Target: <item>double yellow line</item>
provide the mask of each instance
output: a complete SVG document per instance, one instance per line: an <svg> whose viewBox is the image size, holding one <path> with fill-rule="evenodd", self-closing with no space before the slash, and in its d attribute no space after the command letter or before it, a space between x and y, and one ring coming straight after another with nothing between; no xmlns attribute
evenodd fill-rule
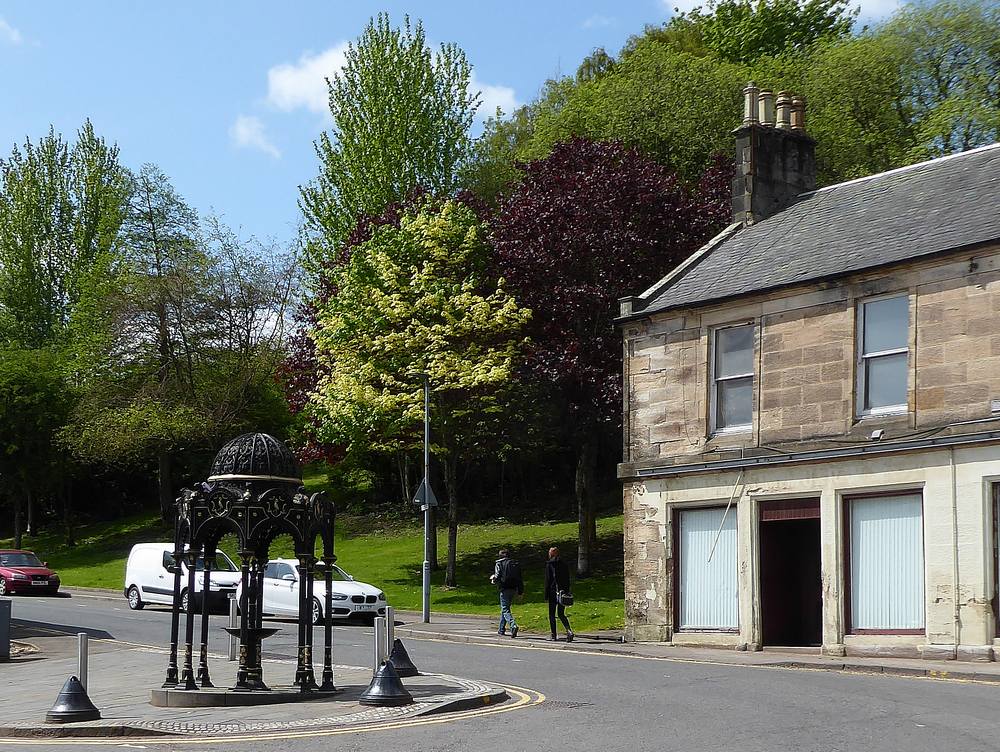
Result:
<svg viewBox="0 0 1000 752"><path fill-rule="evenodd" d="M0 744L14 746L56 746L71 745L80 746L167 745L174 746L200 744L212 744L257 741L286 740L354 734L442 724L489 715L505 713L544 702L545 697L542 693L519 687L502 685L514 701L496 705L485 705L481 709L442 714L438 716L423 717L356 726L339 729L320 729L308 731L280 731L245 734L228 734L220 736L191 736L175 735L151 737L115 737L46 739L0 738Z"/></svg>

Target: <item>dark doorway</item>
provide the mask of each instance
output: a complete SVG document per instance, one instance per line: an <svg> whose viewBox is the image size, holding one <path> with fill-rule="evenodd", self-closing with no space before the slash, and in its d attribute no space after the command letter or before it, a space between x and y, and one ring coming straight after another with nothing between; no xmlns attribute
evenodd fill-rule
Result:
<svg viewBox="0 0 1000 752"><path fill-rule="evenodd" d="M818 500L794 500L761 503L760 528L762 635L764 646L820 646L822 639L822 591L819 504Z"/></svg>

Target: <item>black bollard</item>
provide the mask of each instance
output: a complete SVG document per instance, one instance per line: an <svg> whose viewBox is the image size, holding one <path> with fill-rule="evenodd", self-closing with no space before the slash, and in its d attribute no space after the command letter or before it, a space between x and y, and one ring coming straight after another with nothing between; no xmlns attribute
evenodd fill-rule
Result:
<svg viewBox="0 0 1000 752"><path fill-rule="evenodd" d="M368 687L359 698L359 704L373 706L400 706L414 703L413 698L403 685L398 674L389 661L385 661L381 665Z"/></svg>
<svg viewBox="0 0 1000 752"><path fill-rule="evenodd" d="M418 669L412 662L400 638L395 638L388 660L392 665L399 677L411 677L419 675Z"/></svg>
<svg viewBox="0 0 1000 752"><path fill-rule="evenodd" d="M100 712L89 698L79 679L75 676L71 676L64 685L58 696L54 705L47 713L45 719L47 723L65 723L96 720L101 718Z"/></svg>

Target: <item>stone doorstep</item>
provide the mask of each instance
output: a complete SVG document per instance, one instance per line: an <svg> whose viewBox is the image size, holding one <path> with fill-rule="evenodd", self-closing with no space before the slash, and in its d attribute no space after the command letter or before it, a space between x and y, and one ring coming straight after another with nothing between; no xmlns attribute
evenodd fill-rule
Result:
<svg viewBox="0 0 1000 752"><path fill-rule="evenodd" d="M240 723L203 723L179 721L125 721L109 719L93 722L62 724L37 724L25 723L0 726L0 742L5 738L95 738L128 737L225 735L229 738L237 738L240 734L302 730L320 731L356 728L361 729L372 724L398 721L429 715L472 710L504 702L510 698L504 688L479 682L441 674L422 674L420 675L452 681L466 690L455 696L432 696L403 707L373 707L340 716L314 718L284 722Z"/></svg>

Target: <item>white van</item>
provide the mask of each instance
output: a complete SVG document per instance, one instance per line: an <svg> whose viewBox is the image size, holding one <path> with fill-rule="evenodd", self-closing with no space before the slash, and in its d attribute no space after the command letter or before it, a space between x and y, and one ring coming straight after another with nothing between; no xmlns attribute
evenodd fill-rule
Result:
<svg viewBox="0 0 1000 752"><path fill-rule="evenodd" d="M175 563L173 553L174 545L169 543L144 543L134 545L127 560L125 575L124 593L130 609L139 610L146 604L172 604ZM230 594L235 593L240 580L240 571L227 555L218 550L214 567L210 574L209 607L214 610L225 606ZM200 556L196 564L195 589L195 607L200 608L203 579L203 560ZM181 563L181 607L185 612L191 603L187 589L188 573L186 565Z"/></svg>

